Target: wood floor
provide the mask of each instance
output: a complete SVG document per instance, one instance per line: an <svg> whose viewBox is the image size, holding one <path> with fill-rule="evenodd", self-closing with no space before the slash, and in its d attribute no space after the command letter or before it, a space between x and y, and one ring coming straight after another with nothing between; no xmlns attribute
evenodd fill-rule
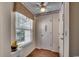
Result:
<svg viewBox="0 0 79 59"><path fill-rule="evenodd" d="M39 49L36 48L32 53L27 56L30 57L59 57L59 53L50 51L51 50Z"/></svg>

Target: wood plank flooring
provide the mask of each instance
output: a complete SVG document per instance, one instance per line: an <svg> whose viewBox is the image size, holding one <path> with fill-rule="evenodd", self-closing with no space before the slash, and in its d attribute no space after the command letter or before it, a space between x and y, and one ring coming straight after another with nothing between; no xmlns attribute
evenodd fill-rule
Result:
<svg viewBox="0 0 79 59"><path fill-rule="evenodd" d="M59 53L48 50L44 49L38 49L36 48L32 53L27 56L30 57L59 57Z"/></svg>

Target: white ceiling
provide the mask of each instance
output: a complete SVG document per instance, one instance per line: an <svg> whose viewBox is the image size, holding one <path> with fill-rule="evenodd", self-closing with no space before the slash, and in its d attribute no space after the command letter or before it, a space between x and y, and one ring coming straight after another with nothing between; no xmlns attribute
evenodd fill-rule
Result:
<svg viewBox="0 0 79 59"><path fill-rule="evenodd" d="M34 14L37 15L35 14L40 14L41 12L40 11L40 7L36 4L40 4L40 2L22 2L22 4ZM46 9L46 12L51 12L52 11L59 10L61 6L62 3L60 2L48 2Z"/></svg>

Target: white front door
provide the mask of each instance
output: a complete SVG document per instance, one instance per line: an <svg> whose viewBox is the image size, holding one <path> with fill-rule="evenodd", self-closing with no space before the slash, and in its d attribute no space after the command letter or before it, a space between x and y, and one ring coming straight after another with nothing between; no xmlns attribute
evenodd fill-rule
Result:
<svg viewBox="0 0 79 59"><path fill-rule="evenodd" d="M63 45L64 47L63 42L64 38L64 34L63 29L64 31L63 27L64 23L63 25L63 19L64 21L63 16L63 6L62 4L59 14L59 49L60 57L63 57L64 53L63 51L64 51L63 47L64 49Z"/></svg>
<svg viewBox="0 0 79 59"><path fill-rule="evenodd" d="M53 30L52 26L53 27L52 23L53 19L52 21L52 16L48 15L50 16L45 15L47 16L40 17L40 23L39 26L40 28L39 32L40 30L39 36L40 34L40 40L39 38L40 42L40 46L41 44L40 48L43 49L45 49L52 50L53 46L53 42L52 44L53 40L53 37L52 39L53 33L51 32L53 32L52 28Z"/></svg>

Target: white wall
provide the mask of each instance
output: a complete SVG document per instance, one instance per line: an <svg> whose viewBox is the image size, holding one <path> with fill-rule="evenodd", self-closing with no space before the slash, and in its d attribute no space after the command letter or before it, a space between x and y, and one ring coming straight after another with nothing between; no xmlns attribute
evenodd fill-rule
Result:
<svg viewBox="0 0 79 59"><path fill-rule="evenodd" d="M52 50L56 52L58 52L58 13L53 13L55 14L50 14L50 17L52 17L52 21L53 25L51 26L53 26L53 30L52 35L53 33L52 37L53 35L52 44ZM38 34L40 33L39 30L38 26L39 27L40 24L41 26L41 18L40 19L41 16L38 16L36 22L36 47L39 48L40 48L41 44L42 45ZM45 17L49 17L49 15L46 15ZM44 19L44 16L41 17L43 17ZM45 22L45 19L44 20ZM52 28L51 27L51 29L52 29Z"/></svg>
<svg viewBox="0 0 79 59"><path fill-rule="evenodd" d="M0 56L10 56L10 53L11 49L10 48L12 47L10 47L11 33L11 20L10 7L10 3L2 3L1 1L0 6Z"/></svg>
<svg viewBox="0 0 79 59"><path fill-rule="evenodd" d="M16 34L16 30L15 25L16 27L15 22L15 12L13 12L13 9L14 3L11 3L10 7L11 17L11 40L15 40L16 39L16 35L14 34Z"/></svg>

